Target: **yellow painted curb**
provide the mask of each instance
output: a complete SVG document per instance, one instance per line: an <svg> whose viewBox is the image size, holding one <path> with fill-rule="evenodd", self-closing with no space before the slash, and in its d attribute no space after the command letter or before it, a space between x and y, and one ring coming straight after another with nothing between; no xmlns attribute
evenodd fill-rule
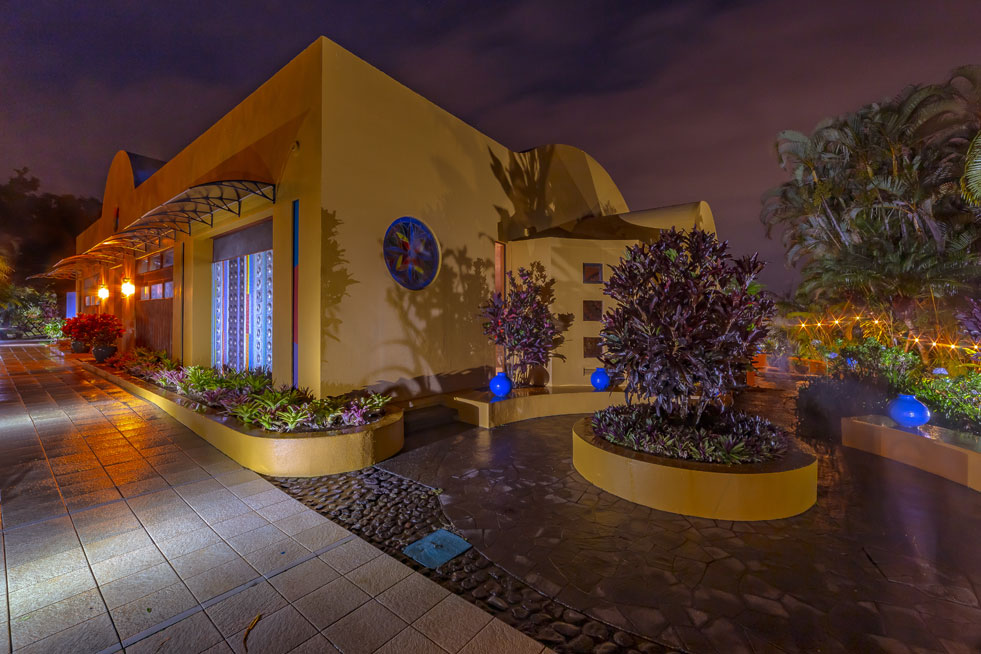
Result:
<svg viewBox="0 0 981 654"><path fill-rule="evenodd" d="M698 463L649 455L612 444L596 436L586 417L573 425L573 463L576 470L591 483L610 493L633 502L663 511L711 519L739 521L771 520L790 517L804 512L817 502L817 462L814 456L796 449L775 461L759 464L729 465Z"/></svg>
<svg viewBox="0 0 981 654"><path fill-rule="evenodd" d="M505 398L497 398L487 391L471 391L449 396L445 401L446 405L457 410L459 419L464 422L486 428L490 428L524 420L559 415L590 413L606 408L616 403L623 394L619 391L596 391L590 387L560 387L546 388L518 388Z"/></svg>
<svg viewBox="0 0 981 654"><path fill-rule="evenodd" d="M882 416L863 416L842 418L842 444L908 465L939 476L977 491L981 491L981 453L927 436L911 433L882 423L886 418ZM939 432L951 431L936 427L929 427L930 431Z"/></svg>
<svg viewBox="0 0 981 654"><path fill-rule="evenodd" d="M363 427L353 427L332 431L277 434L247 429L239 423L207 409L203 413L194 409L195 403L176 394L127 376L117 375L87 362L74 359L85 369L156 405L241 465L261 474L286 477L313 477L357 470L373 465L396 454L404 444L402 409L390 408L381 419Z"/></svg>

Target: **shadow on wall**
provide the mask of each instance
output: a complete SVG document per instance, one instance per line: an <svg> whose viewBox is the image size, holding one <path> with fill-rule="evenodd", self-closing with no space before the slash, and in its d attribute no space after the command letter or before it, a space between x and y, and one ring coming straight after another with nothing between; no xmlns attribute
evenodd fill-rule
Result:
<svg viewBox="0 0 981 654"><path fill-rule="evenodd" d="M465 349L469 360L479 353L490 352L487 339L475 341L470 336L482 333L478 307L492 292L487 278L494 268L491 259L471 257L466 246L442 250L441 270L431 285L421 291L410 291L393 283L386 293L386 301L395 311L403 331L403 338L385 343L385 347L400 346L408 358L408 364L394 368L409 374L421 370L440 371L448 353ZM388 393L399 399L449 392L486 385L492 371L489 365L474 368L401 378L394 381L380 380L370 387L373 391ZM446 326L441 339L431 330L434 325Z"/></svg>
<svg viewBox="0 0 981 654"><path fill-rule="evenodd" d="M500 217L498 239L509 240L522 237L550 227L555 209L548 182L555 150L554 144L526 152L509 152L507 168L492 150L488 149L491 159L491 170L513 206L512 210L498 205L494 205Z"/></svg>
<svg viewBox="0 0 981 654"><path fill-rule="evenodd" d="M322 247L321 296L323 304L322 342L322 351L326 351L326 340L339 341L339 329L342 322L340 305L344 297L349 295L348 289L357 282L346 267L349 262L345 257L345 251L337 240L339 228L342 223L337 217L337 212L322 209Z"/></svg>

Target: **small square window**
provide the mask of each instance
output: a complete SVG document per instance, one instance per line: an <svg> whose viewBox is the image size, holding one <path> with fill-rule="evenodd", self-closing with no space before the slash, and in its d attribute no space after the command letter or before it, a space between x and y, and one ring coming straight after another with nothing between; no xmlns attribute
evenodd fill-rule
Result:
<svg viewBox="0 0 981 654"><path fill-rule="evenodd" d="M582 321L599 321L602 319L603 309L603 304L601 300L583 300Z"/></svg>
<svg viewBox="0 0 981 654"><path fill-rule="evenodd" d="M141 287L141 293L140 300L150 300L150 287L145 285Z"/></svg>
<svg viewBox="0 0 981 654"><path fill-rule="evenodd" d="M148 269L148 258L144 258L137 261L137 273L140 274L146 273Z"/></svg>
<svg viewBox="0 0 981 654"><path fill-rule="evenodd" d="M152 284L150 294L150 299L154 300L163 298L163 283Z"/></svg>
<svg viewBox="0 0 981 654"><path fill-rule="evenodd" d="M603 284L603 264L599 263L583 263L583 283L588 284Z"/></svg>
<svg viewBox="0 0 981 654"><path fill-rule="evenodd" d="M172 267L174 262L174 253L173 249L169 249L161 254L162 261L161 264L161 268L165 268Z"/></svg>
<svg viewBox="0 0 981 654"><path fill-rule="evenodd" d="M174 286L173 281L169 281L164 283L164 287L163 298L173 298Z"/></svg>
<svg viewBox="0 0 981 654"><path fill-rule="evenodd" d="M153 271L157 270L161 268L161 257L159 254L155 254L147 258L148 264L148 271Z"/></svg>
<svg viewBox="0 0 981 654"><path fill-rule="evenodd" d="M585 337L583 340L583 356L586 358L597 358L602 354L601 341L599 337Z"/></svg>

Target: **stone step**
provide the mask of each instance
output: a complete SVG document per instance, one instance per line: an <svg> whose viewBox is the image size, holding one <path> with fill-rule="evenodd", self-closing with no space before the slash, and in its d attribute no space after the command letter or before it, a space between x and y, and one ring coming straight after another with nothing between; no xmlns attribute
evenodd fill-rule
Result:
<svg viewBox="0 0 981 654"><path fill-rule="evenodd" d="M404 429L406 434L417 432L452 423L457 420L457 410L440 405L425 407L406 410L404 417Z"/></svg>

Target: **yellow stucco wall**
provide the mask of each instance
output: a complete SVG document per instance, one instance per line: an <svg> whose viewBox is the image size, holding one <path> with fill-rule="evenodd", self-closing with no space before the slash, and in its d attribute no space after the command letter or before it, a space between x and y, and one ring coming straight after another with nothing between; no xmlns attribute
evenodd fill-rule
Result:
<svg viewBox="0 0 981 654"><path fill-rule="evenodd" d="M494 244L505 221L520 213L522 197L508 188L508 172L494 164L523 158L336 45L324 40L324 132L322 193L321 332L320 353L322 393L335 393L366 384L397 391L402 396L444 392L486 383L494 350L483 335L476 309L492 290ZM606 172L582 152L567 146L553 147L555 162L539 184L548 189L547 198L562 197L541 219L559 223L606 206L625 211L627 205ZM415 292L399 286L388 274L382 255L382 240L389 223L402 216L414 216L428 225L440 242L443 266L433 284ZM307 339L301 339L301 357L308 357Z"/></svg>

